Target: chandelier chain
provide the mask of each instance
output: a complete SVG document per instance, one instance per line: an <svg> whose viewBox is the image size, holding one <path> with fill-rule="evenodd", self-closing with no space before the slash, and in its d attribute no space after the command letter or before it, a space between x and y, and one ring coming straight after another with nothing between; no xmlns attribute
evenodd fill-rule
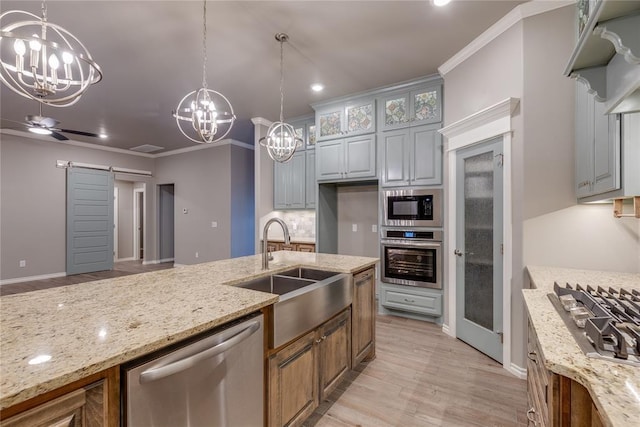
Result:
<svg viewBox="0 0 640 427"><path fill-rule="evenodd" d="M207 88L206 76L207 54L207 17L207 13L206 0L204 0L203 13L203 77L202 84L203 88Z"/></svg>
<svg viewBox="0 0 640 427"><path fill-rule="evenodd" d="M284 76L283 45L285 40L283 37L280 41L280 102L280 122L284 124L283 114L284 92Z"/></svg>
<svg viewBox="0 0 640 427"><path fill-rule="evenodd" d="M42 17L42 21L46 23L47 19L47 11L46 2L43 0L41 4Z"/></svg>

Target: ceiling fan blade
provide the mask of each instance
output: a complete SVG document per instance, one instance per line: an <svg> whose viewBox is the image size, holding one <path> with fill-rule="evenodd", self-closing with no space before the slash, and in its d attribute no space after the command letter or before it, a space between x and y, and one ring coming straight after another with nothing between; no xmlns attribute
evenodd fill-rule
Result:
<svg viewBox="0 0 640 427"><path fill-rule="evenodd" d="M91 137L100 137L100 135L99 134L81 131L66 129L59 129L58 131L66 133L74 134Z"/></svg>
<svg viewBox="0 0 640 427"><path fill-rule="evenodd" d="M62 141L70 139L60 133L52 130L51 131L50 137L51 136L56 139Z"/></svg>

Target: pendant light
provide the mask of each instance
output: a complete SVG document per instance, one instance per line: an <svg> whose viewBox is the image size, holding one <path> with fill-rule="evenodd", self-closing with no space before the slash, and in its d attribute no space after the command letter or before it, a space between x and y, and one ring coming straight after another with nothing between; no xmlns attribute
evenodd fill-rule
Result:
<svg viewBox="0 0 640 427"><path fill-rule="evenodd" d="M224 138L230 131L236 119L233 109L228 99L221 93L208 88L206 79L207 51L206 0L204 0L203 17L203 68L202 87L195 91L189 92L179 103L178 108L172 112L181 133L190 140L197 143L214 143Z"/></svg>
<svg viewBox="0 0 640 427"><path fill-rule="evenodd" d="M99 82L102 78L102 71L83 44L77 38L64 28L48 21L46 2L41 3L41 17L22 10L10 10L0 14L0 53L0 79L2 83L20 96L54 107L66 107L75 104L91 85Z"/></svg>
<svg viewBox="0 0 640 427"><path fill-rule="evenodd" d="M285 163L291 159L297 148L301 146L303 141L296 136L293 126L284 122L283 113L284 94L283 90L284 78L283 53L283 44L289 40L288 34L283 33L278 33L274 36L280 44L280 114L279 121L272 123L267 132L267 136L260 139L260 144L266 148L269 155L273 160L281 163Z"/></svg>

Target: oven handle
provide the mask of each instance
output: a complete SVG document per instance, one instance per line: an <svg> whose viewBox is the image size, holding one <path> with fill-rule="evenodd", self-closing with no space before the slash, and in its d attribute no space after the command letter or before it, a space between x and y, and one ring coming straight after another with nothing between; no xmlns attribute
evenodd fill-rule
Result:
<svg viewBox="0 0 640 427"><path fill-rule="evenodd" d="M381 245L385 246L389 246L393 245L405 247L409 248L413 247L420 248L438 248L442 247L442 242L438 241L427 241L429 242L420 241L396 240L381 239Z"/></svg>

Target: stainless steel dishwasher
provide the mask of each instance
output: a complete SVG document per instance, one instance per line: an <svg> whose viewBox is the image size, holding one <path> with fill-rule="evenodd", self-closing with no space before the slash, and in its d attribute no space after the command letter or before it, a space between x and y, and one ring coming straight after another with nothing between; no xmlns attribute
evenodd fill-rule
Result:
<svg viewBox="0 0 640 427"><path fill-rule="evenodd" d="M263 356L264 347L263 316L260 314L231 323L206 334L122 366L123 390L123 409L122 424L131 427L213 427L217 426L242 427L262 426L264 417L263 403L264 399Z"/></svg>

